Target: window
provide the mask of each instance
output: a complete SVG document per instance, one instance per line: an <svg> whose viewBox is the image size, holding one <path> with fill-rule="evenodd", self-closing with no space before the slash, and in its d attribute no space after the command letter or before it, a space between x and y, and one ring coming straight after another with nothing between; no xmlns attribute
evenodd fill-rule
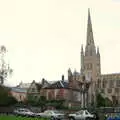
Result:
<svg viewBox="0 0 120 120"><path fill-rule="evenodd" d="M103 88L106 88L107 82L104 78L103 81Z"/></svg>
<svg viewBox="0 0 120 120"><path fill-rule="evenodd" d="M87 116L89 114L86 110L85 113Z"/></svg>
<svg viewBox="0 0 120 120"><path fill-rule="evenodd" d="M101 88L101 80L99 78L97 84L98 82L98 88Z"/></svg>
<svg viewBox="0 0 120 120"><path fill-rule="evenodd" d="M110 88L108 88L107 91L108 93L112 93L112 89Z"/></svg>
<svg viewBox="0 0 120 120"><path fill-rule="evenodd" d="M116 87L120 87L120 80L116 80Z"/></svg>
<svg viewBox="0 0 120 120"><path fill-rule="evenodd" d="M85 112L82 110L78 113L83 114Z"/></svg>
<svg viewBox="0 0 120 120"><path fill-rule="evenodd" d="M88 63L87 65L86 63L86 69L88 70L92 69L92 63Z"/></svg>
<svg viewBox="0 0 120 120"><path fill-rule="evenodd" d="M114 81L112 80L109 81L109 85L110 89L112 87L114 87Z"/></svg>
<svg viewBox="0 0 120 120"><path fill-rule="evenodd" d="M92 72L88 72L87 74L86 72L85 78L87 81L91 81L92 76L91 73Z"/></svg>
<svg viewBox="0 0 120 120"><path fill-rule="evenodd" d="M115 93L119 93L119 88L115 88Z"/></svg>

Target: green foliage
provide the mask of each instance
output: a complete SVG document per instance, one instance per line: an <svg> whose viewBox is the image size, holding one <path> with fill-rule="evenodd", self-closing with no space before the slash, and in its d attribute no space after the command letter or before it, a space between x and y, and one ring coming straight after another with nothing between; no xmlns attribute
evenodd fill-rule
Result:
<svg viewBox="0 0 120 120"><path fill-rule="evenodd" d="M42 110L44 107L51 106L57 108L55 109L60 109L64 107L64 104L65 100L46 100L46 97L42 96L40 96L36 98L31 94L32 95L28 95L27 98L27 102L29 105L36 106L40 106Z"/></svg>
<svg viewBox="0 0 120 120"><path fill-rule="evenodd" d="M65 100L51 100L47 101L47 106L52 106L56 108L56 109L60 109L64 108L64 104Z"/></svg>
<svg viewBox="0 0 120 120"><path fill-rule="evenodd" d="M16 104L18 102L14 99L16 98L14 98L10 95L9 94L10 89L9 89L5 87L0 85L0 106L4 106Z"/></svg>
<svg viewBox="0 0 120 120"><path fill-rule="evenodd" d="M27 103L30 105L34 106L38 106L42 107L45 106L46 102L46 98L43 96L34 96L31 94L27 96Z"/></svg>
<svg viewBox="0 0 120 120"><path fill-rule="evenodd" d="M97 103L97 107L108 107L112 105L112 102L107 98L102 97L101 93L98 93L96 97L97 101L96 99Z"/></svg>
<svg viewBox="0 0 120 120"><path fill-rule="evenodd" d="M45 106L47 101L46 102L46 97L42 96L40 96L40 98L38 100L38 105L42 107L44 107Z"/></svg>
<svg viewBox="0 0 120 120"><path fill-rule="evenodd" d="M105 100L99 92L96 97L97 101L96 99L97 105L97 107L100 107L105 106Z"/></svg>

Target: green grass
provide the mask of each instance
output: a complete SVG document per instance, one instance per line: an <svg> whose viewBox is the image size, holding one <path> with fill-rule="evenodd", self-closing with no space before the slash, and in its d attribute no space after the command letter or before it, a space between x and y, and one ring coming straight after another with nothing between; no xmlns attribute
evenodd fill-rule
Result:
<svg viewBox="0 0 120 120"><path fill-rule="evenodd" d="M9 116L5 115L0 115L0 120L48 120L44 118L39 118L25 117L17 116L7 115Z"/></svg>

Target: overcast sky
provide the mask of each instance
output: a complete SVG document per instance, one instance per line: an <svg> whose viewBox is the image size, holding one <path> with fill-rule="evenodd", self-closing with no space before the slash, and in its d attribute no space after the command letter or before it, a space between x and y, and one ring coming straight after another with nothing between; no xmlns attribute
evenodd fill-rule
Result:
<svg viewBox="0 0 120 120"><path fill-rule="evenodd" d="M35 80L39 82L43 77L48 80L60 80L63 73L67 80L67 71L70 66L73 72L75 68L78 71L80 71L80 47L82 43L85 47L86 39L86 35L88 8L90 8L93 30L94 38L96 46L100 47L102 73L116 73L120 72L120 57L119 53L120 49L120 0L0 0L0 45L5 45L8 51L7 55L9 59L9 62L14 71L12 75L7 82L6 84L15 85L22 81L26 83Z"/></svg>

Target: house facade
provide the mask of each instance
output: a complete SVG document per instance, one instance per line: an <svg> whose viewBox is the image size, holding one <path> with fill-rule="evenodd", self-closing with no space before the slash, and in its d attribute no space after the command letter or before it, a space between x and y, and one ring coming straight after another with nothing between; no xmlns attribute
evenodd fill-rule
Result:
<svg viewBox="0 0 120 120"><path fill-rule="evenodd" d="M43 96L45 96L47 100L65 100L65 106L69 106L69 107L73 106L77 106L79 105L80 107L81 103L81 97L80 90L74 87L70 87L69 81L64 80L64 76L62 76L62 80L54 81L51 85L48 81L44 80L43 81L42 83L44 83L42 86L41 91L40 89L40 94Z"/></svg>
<svg viewBox="0 0 120 120"><path fill-rule="evenodd" d="M34 82L36 81L34 79L33 81L27 90L27 98L33 99L36 100L40 98L40 92L42 85L38 83Z"/></svg>
<svg viewBox="0 0 120 120"><path fill-rule="evenodd" d="M13 86L10 90L10 94L19 102L25 102L27 98L27 90L22 88L14 87Z"/></svg>

